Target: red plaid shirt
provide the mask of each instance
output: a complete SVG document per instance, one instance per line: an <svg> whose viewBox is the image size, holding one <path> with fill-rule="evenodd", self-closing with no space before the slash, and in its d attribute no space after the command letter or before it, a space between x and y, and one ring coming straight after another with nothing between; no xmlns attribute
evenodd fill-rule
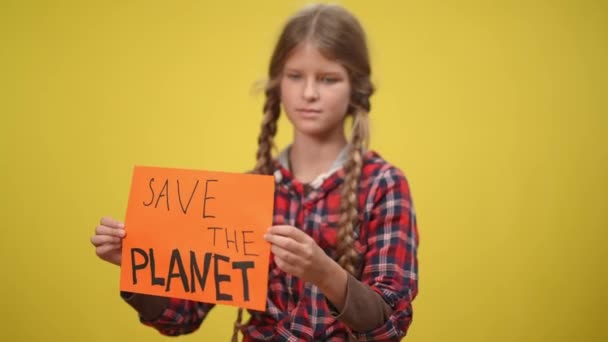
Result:
<svg viewBox="0 0 608 342"><path fill-rule="evenodd" d="M401 171L387 163L377 154L370 151L365 156L358 196L360 225L356 230L355 248L361 257L358 279L380 294L393 311L388 320L382 325L371 331L360 332L352 331L339 321L329 307L324 295L313 285L281 271L272 260L269 266L268 300L266 312L250 311L251 319L244 329L245 341L265 340L270 341L347 341L350 334L362 341L398 340L405 335L413 317L412 302L417 293L417 257L418 235L414 210L407 181ZM345 171L341 167L331 174L317 187L305 186L294 178L293 174L277 161L275 174L276 184L274 211L274 224L286 224L298 227L310 235L327 254L336 259L336 241L337 225L340 215L340 185L343 181ZM141 320L145 324L153 327L166 335L178 335L192 332L198 328L213 305L181 299L171 299L169 306L159 318L153 321Z"/></svg>

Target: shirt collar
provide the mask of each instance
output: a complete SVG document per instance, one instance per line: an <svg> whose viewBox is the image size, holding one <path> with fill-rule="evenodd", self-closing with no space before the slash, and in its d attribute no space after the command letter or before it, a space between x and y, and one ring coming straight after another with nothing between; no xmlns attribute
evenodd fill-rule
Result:
<svg viewBox="0 0 608 342"><path fill-rule="evenodd" d="M343 166L347 159L348 147L350 146L347 144L340 152L336 158L327 172L321 174L314 179L309 185L314 188L319 188L323 183L326 179ZM289 145L280 152L277 158L280 165L284 168L291 171L289 163L289 152L291 148L291 145Z"/></svg>

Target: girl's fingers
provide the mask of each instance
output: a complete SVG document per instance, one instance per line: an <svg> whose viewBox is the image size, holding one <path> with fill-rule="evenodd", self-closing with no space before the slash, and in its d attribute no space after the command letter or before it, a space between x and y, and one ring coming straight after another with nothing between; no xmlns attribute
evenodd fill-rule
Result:
<svg viewBox="0 0 608 342"><path fill-rule="evenodd" d="M284 236L289 237L299 242L304 242L308 235L299 229L295 227L287 225L278 225L269 227L268 232L275 235L280 235Z"/></svg>
<svg viewBox="0 0 608 342"><path fill-rule="evenodd" d="M105 226L112 228L120 228L120 229L124 228L124 224L110 217L102 217L100 221L100 225Z"/></svg>
<svg viewBox="0 0 608 342"><path fill-rule="evenodd" d="M271 252L275 255L275 259L279 258L283 261L289 264L293 264L297 263L297 261L298 257L287 250L280 247L276 245L272 245L271 250Z"/></svg>
<svg viewBox="0 0 608 342"><path fill-rule="evenodd" d="M124 229L118 228L113 228L103 225L98 225L95 230L96 235L107 235L119 237L124 237L126 233Z"/></svg>
<svg viewBox="0 0 608 342"><path fill-rule="evenodd" d="M268 232L265 236L266 241L270 242L273 246L277 246L281 248L292 252L298 254L301 252L302 248L300 244L292 238L280 235L276 235Z"/></svg>
<svg viewBox="0 0 608 342"><path fill-rule="evenodd" d="M109 253L113 251L120 250L122 245L118 244L103 244L105 245L98 246L96 249L96 254L100 257L102 257Z"/></svg>
<svg viewBox="0 0 608 342"><path fill-rule="evenodd" d="M273 246L271 249L274 256L274 261L279 268L280 269L285 272L294 275L299 276L298 271L297 273L298 267L293 263L296 262L296 257L290 253L284 250L279 248L280 247Z"/></svg>
<svg viewBox="0 0 608 342"><path fill-rule="evenodd" d="M106 244L111 244L120 245L121 241L121 238L115 236L107 235L95 235L91 237L91 243L95 246L100 246Z"/></svg>
<svg viewBox="0 0 608 342"><path fill-rule="evenodd" d="M284 272L288 273L289 274L296 275L294 274L295 272L294 267L279 258L275 258L275 262L278 268Z"/></svg>

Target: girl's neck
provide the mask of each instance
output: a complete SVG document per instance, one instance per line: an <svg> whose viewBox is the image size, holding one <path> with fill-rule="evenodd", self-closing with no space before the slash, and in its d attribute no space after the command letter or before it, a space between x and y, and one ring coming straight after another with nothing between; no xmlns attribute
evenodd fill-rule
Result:
<svg viewBox="0 0 608 342"><path fill-rule="evenodd" d="M324 139L320 139L296 133L294 135L294 139L289 152L289 159L292 173L296 179L303 183L310 183L321 174L328 171L340 153L347 143L346 137L343 133Z"/></svg>

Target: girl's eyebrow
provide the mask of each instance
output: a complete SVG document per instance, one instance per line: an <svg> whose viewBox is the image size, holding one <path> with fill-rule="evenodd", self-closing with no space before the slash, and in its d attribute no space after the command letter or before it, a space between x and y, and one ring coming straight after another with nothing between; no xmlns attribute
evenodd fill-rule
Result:
<svg viewBox="0 0 608 342"><path fill-rule="evenodd" d="M319 74L326 75L330 75L341 76L344 74L340 71L334 70L323 70L316 72ZM301 72L301 70L297 68L290 67L286 67L285 70L285 72Z"/></svg>
<svg viewBox="0 0 608 342"><path fill-rule="evenodd" d="M343 73L342 72L334 71L324 71L326 72L321 72L321 74L326 75L337 76L341 76L339 77L343 76Z"/></svg>

